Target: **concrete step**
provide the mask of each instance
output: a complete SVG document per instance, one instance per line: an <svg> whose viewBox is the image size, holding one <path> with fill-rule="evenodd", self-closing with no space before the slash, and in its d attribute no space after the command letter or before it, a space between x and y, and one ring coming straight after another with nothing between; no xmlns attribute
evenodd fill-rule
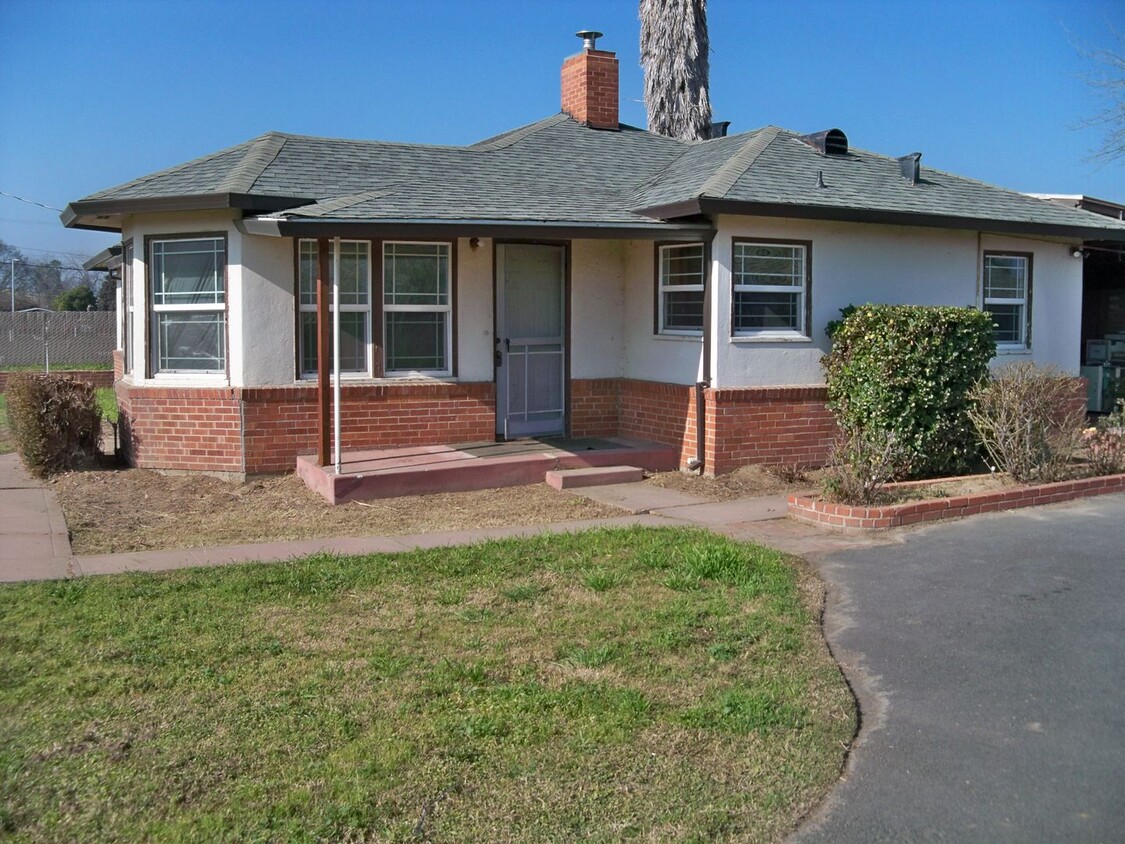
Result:
<svg viewBox="0 0 1125 844"><path fill-rule="evenodd" d="M590 467L571 469L559 469L548 471L545 477L546 483L557 490L561 490L593 486L640 482L643 478L643 469L638 467L617 465L613 466Z"/></svg>

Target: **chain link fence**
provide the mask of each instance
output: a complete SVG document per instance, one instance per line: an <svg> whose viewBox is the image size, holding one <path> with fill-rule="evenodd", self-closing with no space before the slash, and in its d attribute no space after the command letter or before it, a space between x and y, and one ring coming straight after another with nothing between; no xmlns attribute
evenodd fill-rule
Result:
<svg viewBox="0 0 1125 844"><path fill-rule="evenodd" d="M116 337L115 312L70 312L26 311L13 313L0 313L0 368L23 366L41 366L45 369L63 368L67 365L111 364Z"/></svg>

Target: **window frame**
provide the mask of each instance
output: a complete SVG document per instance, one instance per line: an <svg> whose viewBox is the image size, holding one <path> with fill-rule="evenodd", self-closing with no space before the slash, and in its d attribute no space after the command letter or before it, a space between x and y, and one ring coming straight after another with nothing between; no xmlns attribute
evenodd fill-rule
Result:
<svg viewBox="0 0 1125 844"><path fill-rule="evenodd" d="M136 291L134 265L135 251L133 239L127 239L122 246L122 270L121 274L122 292L122 356L123 374L132 376L135 353L135 325Z"/></svg>
<svg viewBox="0 0 1125 844"><path fill-rule="evenodd" d="M655 295L654 308L654 334L658 336L693 338L702 337L706 328L707 290L710 272L710 242L701 241L675 241L659 242L655 243L654 262ZM703 294L701 305L701 324L699 329L687 329L669 328L665 325L666 303L666 295L679 292L699 292ZM700 284L667 284L664 274L664 255L668 250L700 247Z"/></svg>
<svg viewBox="0 0 1125 844"><path fill-rule="evenodd" d="M1030 350L1032 345L1032 316L1033 270L1034 253L1008 250L983 250L981 261L981 291L980 296L981 310L988 313L988 304L1001 305L1019 305L1023 310L1023 318L1020 325L1021 339L1017 340L996 341L998 352ZM988 296L989 274L989 258L1017 258L1025 261L1024 278L1024 295L1022 299L1016 299L1009 297L992 297Z"/></svg>
<svg viewBox="0 0 1125 844"><path fill-rule="evenodd" d="M380 241L380 292L379 301L381 328L381 335L383 339L382 360L382 373L385 378L437 377L453 377L455 372L456 336L456 274L457 252L455 241L388 239ZM387 303L387 282L385 270L388 246L437 246L445 248L447 269L446 280L446 305L399 305ZM388 315L392 313L445 313L444 354L446 365L444 369L391 370L388 366Z"/></svg>
<svg viewBox="0 0 1125 844"><path fill-rule="evenodd" d="M732 241L730 274L731 278L730 334L733 340L778 340L811 338L812 310L812 276L813 244L811 240L802 240L775 238L734 237ZM801 285L759 285L738 283L735 268L735 258L740 245L761 246L773 246L803 250L803 276ZM795 293L799 298L797 310L799 324L795 327L775 328L737 329L736 322L738 293L775 293L780 291Z"/></svg>
<svg viewBox="0 0 1125 844"><path fill-rule="evenodd" d="M145 275L144 283L145 307L145 357L146 377L179 379L194 378L214 379L221 377L229 379L230 359L229 326L229 248L227 231L202 231L197 232L163 233L145 236L144 245ZM175 305L156 303L156 263L154 247L159 243L208 240L219 241L222 264L218 290L221 294L222 302ZM222 357L222 369L165 369L160 367L161 350L160 346L159 315L165 313L217 313L221 317L220 338Z"/></svg>
<svg viewBox="0 0 1125 844"><path fill-rule="evenodd" d="M360 379L374 377L375 356L374 349L377 344L374 336L375 288L375 270L373 266L374 243L370 239L358 238L339 238L341 245L348 243L364 244L367 249L366 305L341 304L341 313L366 313L365 327L365 365L363 369L341 369L341 379ZM304 358L302 314L309 313L316 314L316 278L314 272L313 285L313 300L311 304L302 303L301 278L302 244L312 244L317 261L319 261L319 238L295 238L295 274L296 326L296 356L295 367L298 380L315 381L318 376L317 370L307 371L303 368ZM332 275L335 265L333 254L335 238L327 238L329 249L329 283L330 298L328 310L331 324L332 307L331 298Z"/></svg>

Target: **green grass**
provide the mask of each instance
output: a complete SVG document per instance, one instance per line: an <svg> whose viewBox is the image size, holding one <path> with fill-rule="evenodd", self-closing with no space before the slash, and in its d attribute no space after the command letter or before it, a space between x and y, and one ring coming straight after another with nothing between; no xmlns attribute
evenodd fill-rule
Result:
<svg viewBox="0 0 1125 844"><path fill-rule="evenodd" d="M0 833L13 841L106 840L217 841L668 841L777 840L836 782L855 723L851 697L827 653L790 562L779 553L690 530L619 529L381 556L315 556L287 563L15 585L0 589ZM697 584L687 592L663 585L674 573Z"/></svg>
<svg viewBox="0 0 1125 844"><path fill-rule="evenodd" d="M101 387L95 388L97 402L102 414L103 418L111 422L116 423L118 419L118 408L115 393L113 387Z"/></svg>

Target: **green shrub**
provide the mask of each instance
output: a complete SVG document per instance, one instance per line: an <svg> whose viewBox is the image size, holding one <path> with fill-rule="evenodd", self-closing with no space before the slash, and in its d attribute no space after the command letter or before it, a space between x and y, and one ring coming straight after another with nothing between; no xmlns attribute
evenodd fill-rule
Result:
<svg viewBox="0 0 1125 844"><path fill-rule="evenodd" d="M19 372L9 376L6 391L9 422L16 450L32 473L42 476L79 466L95 458L100 437L101 417L94 388L89 383L64 376Z"/></svg>
<svg viewBox="0 0 1125 844"><path fill-rule="evenodd" d="M822 359L826 372L829 404L846 439L858 432L878 431L894 435L894 442L908 454L910 476L921 477L964 471L978 451L975 433L968 416L971 389L987 374L988 361L996 354L991 315L971 308L868 304L854 309L832 333L832 351Z"/></svg>
<svg viewBox="0 0 1125 844"><path fill-rule="evenodd" d="M1073 471L1073 460L1081 444L1085 419L1085 397L1079 379L1068 376L1051 366L1038 366L1029 362L1007 364L978 385L971 394L974 405L970 412L971 419L994 466L1021 482L1032 481L1050 482L1062 479Z"/></svg>

